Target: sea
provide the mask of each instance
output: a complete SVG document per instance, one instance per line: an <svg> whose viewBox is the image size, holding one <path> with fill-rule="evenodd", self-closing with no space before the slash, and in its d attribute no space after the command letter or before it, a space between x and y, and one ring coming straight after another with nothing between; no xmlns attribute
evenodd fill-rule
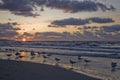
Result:
<svg viewBox="0 0 120 80"><path fill-rule="evenodd" d="M100 78L104 80L120 80L120 42L118 41L29 41L23 42L19 41L1 40L0 43L0 59L6 59L22 61L26 61L40 63L45 64L62 67L66 69L69 69L78 73L86 74L86 75ZM18 52L19 52L21 56L22 57L19 57L15 54ZM33 52L33 56L32 54Z"/></svg>

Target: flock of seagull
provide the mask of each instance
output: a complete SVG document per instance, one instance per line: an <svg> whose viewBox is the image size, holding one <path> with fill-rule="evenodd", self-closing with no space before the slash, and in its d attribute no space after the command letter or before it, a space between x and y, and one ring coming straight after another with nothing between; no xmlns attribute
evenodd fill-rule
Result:
<svg viewBox="0 0 120 80"><path fill-rule="evenodd" d="M50 56L51 56L53 55L45 52L38 52L23 50L17 51L13 49L6 49L3 51L7 52L6 55L8 59L10 59L12 55L15 55L16 56L15 59L21 59L25 57L25 55L21 55L21 52L29 52L32 60L33 59L36 57L36 54L39 58L40 57L42 53L43 55L42 54L43 59L42 63L45 63ZM83 60L82 56L77 56L78 61L77 59L77 61L70 59L69 62L70 63L72 68L74 68L74 64L80 62L82 59L85 63L86 66L89 62L92 62L90 60L84 59ZM53 59L56 61L56 65L60 65L59 64L61 60L60 58L56 57ZM13 52L14 54L11 53Z"/></svg>
<svg viewBox="0 0 120 80"><path fill-rule="evenodd" d="M20 60L25 57L25 55L21 55L22 52L26 52L30 53L31 59L33 59L37 56L36 55L39 57L42 56L43 58L42 64L43 63L44 63L49 59L47 58L51 58L49 57L53 55L46 52L38 52L32 51L22 50L18 50L20 51L13 49L7 49L1 50L0 48L0 51L2 51L6 52L6 55L8 59L11 59L12 55L15 55L16 57L15 58L16 60ZM91 62L93 61L86 59L85 60L82 56L78 55L80 56L77 56L77 61L75 60L70 59L69 62L71 65L71 69L74 69L74 64L78 63L79 62L84 61L85 64L83 65L86 66ZM55 57L54 59L56 63L56 65L59 65L61 60L59 57ZM112 70L115 70L116 66L117 68L117 63L116 62L112 62L111 65ZM13 54L13 53L14 53L15 54ZM42 55L41 56L41 54L42 54Z"/></svg>

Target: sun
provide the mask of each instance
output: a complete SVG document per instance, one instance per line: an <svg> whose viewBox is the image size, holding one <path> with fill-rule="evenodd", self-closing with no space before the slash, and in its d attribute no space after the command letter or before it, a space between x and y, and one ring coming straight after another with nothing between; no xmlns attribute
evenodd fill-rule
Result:
<svg viewBox="0 0 120 80"><path fill-rule="evenodd" d="M26 38L23 38L22 41L25 42L26 40Z"/></svg>

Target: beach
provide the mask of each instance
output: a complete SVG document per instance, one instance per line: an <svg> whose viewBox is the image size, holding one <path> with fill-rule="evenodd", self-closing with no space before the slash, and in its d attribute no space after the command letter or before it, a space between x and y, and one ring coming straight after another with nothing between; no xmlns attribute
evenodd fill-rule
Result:
<svg viewBox="0 0 120 80"><path fill-rule="evenodd" d="M120 50L118 43L109 44L107 43L103 43L101 44L96 42L98 46L89 46L88 44L82 44L83 42L77 42L75 43L71 42L27 42L23 44L16 44L9 46L1 46L0 49L0 66L2 67L0 73L0 80L17 80L19 79L14 79L15 76L17 76L16 78L20 77L20 80L37 80L34 78L38 78L41 80L92 80L96 79L109 80L119 80L120 78L120 54L119 55ZM117 64L114 69L112 68L111 64L112 62ZM81 44L83 45L76 45L76 43L82 43ZM75 45L74 47L70 45ZM6 77L10 75L12 76L8 77ZM30 77L34 77L33 79ZM38 43L40 44L39 46ZM107 46L110 45L112 46ZM24 78L26 79L21 79ZM4 65L3 63L4 61ZM37 67L36 65L37 63ZM81 76L82 74L82 78Z"/></svg>
<svg viewBox="0 0 120 80"><path fill-rule="evenodd" d="M101 79L94 78L81 74L74 72L73 71L58 67L59 66L52 66L44 64L36 63L22 61L6 60L0 60L0 80L99 80Z"/></svg>
<svg viewBox="0 0 120 80"><path fill-rule="evenodd" d="M0 80L120 80L120 4L120 0L0 0Z"/></svg>

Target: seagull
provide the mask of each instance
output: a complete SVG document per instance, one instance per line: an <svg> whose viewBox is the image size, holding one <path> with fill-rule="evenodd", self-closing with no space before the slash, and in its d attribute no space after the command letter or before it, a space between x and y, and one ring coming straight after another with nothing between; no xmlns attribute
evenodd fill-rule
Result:
<svg viewBox="0 0 120 80"><path fill-rule="evenodd" d="M15 55L18 56L21 54L18 52L16 52Z"/></svg>
<svg viewBox="0 0 120 80"><path fill-rule="evenodd" d="M83 61L87 63L92 61L89 60L86 60L86 59Z"/></svg>
<svg viewBox="0 0 120 80"><path fill-rule="evenodd" d="M78 56L78 60L81 60L82 59L81 56Z"/></svg>
<svg viewBox="0 0 120 80"><path fill-rule="evenodd" d="M62 59L56 58L55 59L57 62L61 60Z"/></svg>
<svg viewBox="0 0 120 80"><path fill-rule="evenodd" d="M61 59L57 58L55 58L56 64L56 66L60 65L58 64Z"/></svg>
<svg viewBox="0 0 120 80"><path fill-rule="evenodd" d="M31 51L31 56L34 57L35 55L34 51Z"/></svg>
<svg viewBox="0 0 120 80"><path fill-rule="evenodd" d="M73 64L77 63L75 62L77 61L70 60L70 65L71 63L73 68Z"/></svg>
<svg viewBox="0 0 120 80"><path fill-rule="evenodd" d="M86 63L85 66L87 66L87 63L92 62L90 60L86 60L85 58L84 62Z"/></svg>
<svg viewBox="0 0 120 80"><path fill-rule="evenodd" d="M12 55L13 54L7 54L6 55L8 58L9 60Z"/></svg>

